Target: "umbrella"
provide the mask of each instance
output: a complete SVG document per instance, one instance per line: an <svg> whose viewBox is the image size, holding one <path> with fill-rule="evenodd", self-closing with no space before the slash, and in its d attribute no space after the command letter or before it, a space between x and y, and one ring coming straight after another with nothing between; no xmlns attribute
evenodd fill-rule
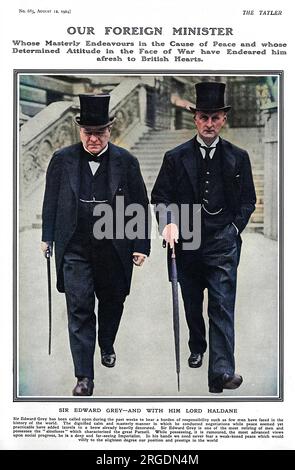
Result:
<svg viewBox="0 0 295 470"><path fill-rule="evenodd" d="M175 248L174 244L171 253L171 282L172 290L173 312L173 327L174 335L175 351L176 369L178 390L179 392L180 390L180 341L179 313L178 288L178 279L176 261ZM166 247L166 243L164 240L163 247Z"/></svg>

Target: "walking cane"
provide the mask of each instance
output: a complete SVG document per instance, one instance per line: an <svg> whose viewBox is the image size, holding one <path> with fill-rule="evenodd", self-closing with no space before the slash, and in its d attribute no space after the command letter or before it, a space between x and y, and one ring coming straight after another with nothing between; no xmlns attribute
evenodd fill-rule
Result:
<svg viewBox="0 0 295 470"><path fill-rule="evenodd" d="M176 369L177 379L178 391L180 391L180 342L179 312L178 289L178 279L176 261L175 249L175 245L173 245L171 256L171 280L172 290L173 312L173 325L174 337L175 349ZM164 249L166 246L166 242L164 239L163 244Z"/></svg>
<svg viewBox="0 0 295 470"><path fill-rule="evenodd" d="M48 291L48 297L49 317L49 334L48 351L49 356L51 353L51 340L52 320L52 308L51 287L51 278L50 261L51 253L50 246L48 246L47 250L46 248L45 256L47 260L47 271Z"/></svg>

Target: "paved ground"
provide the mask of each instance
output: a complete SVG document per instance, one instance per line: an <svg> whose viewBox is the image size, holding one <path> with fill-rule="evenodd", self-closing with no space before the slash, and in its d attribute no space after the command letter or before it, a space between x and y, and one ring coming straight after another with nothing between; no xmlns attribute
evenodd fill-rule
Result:
<svg viewBox="0 0 295 470"><path fill-rule="evenodd" d="M153 244L152 255L144 267L135 269L132 292L127 301L116 344L117 364L113 370L102 367L97 351L96 358L95 397L106 397L165 397L217 398L208 392L207 385L208 354L201 369L193 370L186 365L189 352L187 344L188 335L181 301L181 392L177 393L172 326L171 288L167 281L165 253L158 239ZM278 356L278 316L277 243L258 234L244 234L242 256L239 271L236 316L236 358L237 370L244 376L244 383L239 390L225 392L217 397L243 397L277 396ZM53 291L53 333L52 356L47 355L48 329L46 263L39 251L40 229L23 231L20 236L19 341L19 365L18 370L19 396L40 397L69 397L75 382L68 341L64 295Z"/></svg>

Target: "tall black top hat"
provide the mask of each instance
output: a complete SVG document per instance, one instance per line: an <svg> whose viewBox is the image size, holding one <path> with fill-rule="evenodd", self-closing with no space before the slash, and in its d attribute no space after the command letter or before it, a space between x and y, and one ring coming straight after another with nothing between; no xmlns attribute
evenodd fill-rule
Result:
<svg viewBox="0 0 295 470"><path fill-rule="evenodd" d="M110 94L79 94L80 104L80 108L81 114L75 118L75 123L82 127L92 127L103 128L113 123L115 117L109 117L109 108Z"/></svg>
<svg viewBox="0 0 295 470"><path fill-rule="evenodd" d="M232 107L225 105L224 100L225 84L217 82L200 82L195 85L197 98L196 99L196 108L190 107L191 112L202 111L212 112L219 111L229 111Z"/></svg>

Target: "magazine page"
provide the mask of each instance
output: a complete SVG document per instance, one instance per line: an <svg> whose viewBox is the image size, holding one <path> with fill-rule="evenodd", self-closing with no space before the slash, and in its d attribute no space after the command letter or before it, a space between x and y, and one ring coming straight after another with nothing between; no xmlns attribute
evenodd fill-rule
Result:
<svg viewBox="0 0 295 470"><path fill-rule="evenodd" d="M1 177L1 206L3 217L1 240L2 323L1 334L1 448L7 450L94 450L93 463L146 464L185 462L194 466L204 450L293 450L294 413L292 267L292 205L293 193L292 124L294 40L290 23L295 10L291 3L270 1L199 4L191 0L151 2L129 0L105 5L92 1L85 5L68 2L41 2L26 0L2 7L2 125L5 130ZM155 452L159 460L149 461Z"/></svg>

